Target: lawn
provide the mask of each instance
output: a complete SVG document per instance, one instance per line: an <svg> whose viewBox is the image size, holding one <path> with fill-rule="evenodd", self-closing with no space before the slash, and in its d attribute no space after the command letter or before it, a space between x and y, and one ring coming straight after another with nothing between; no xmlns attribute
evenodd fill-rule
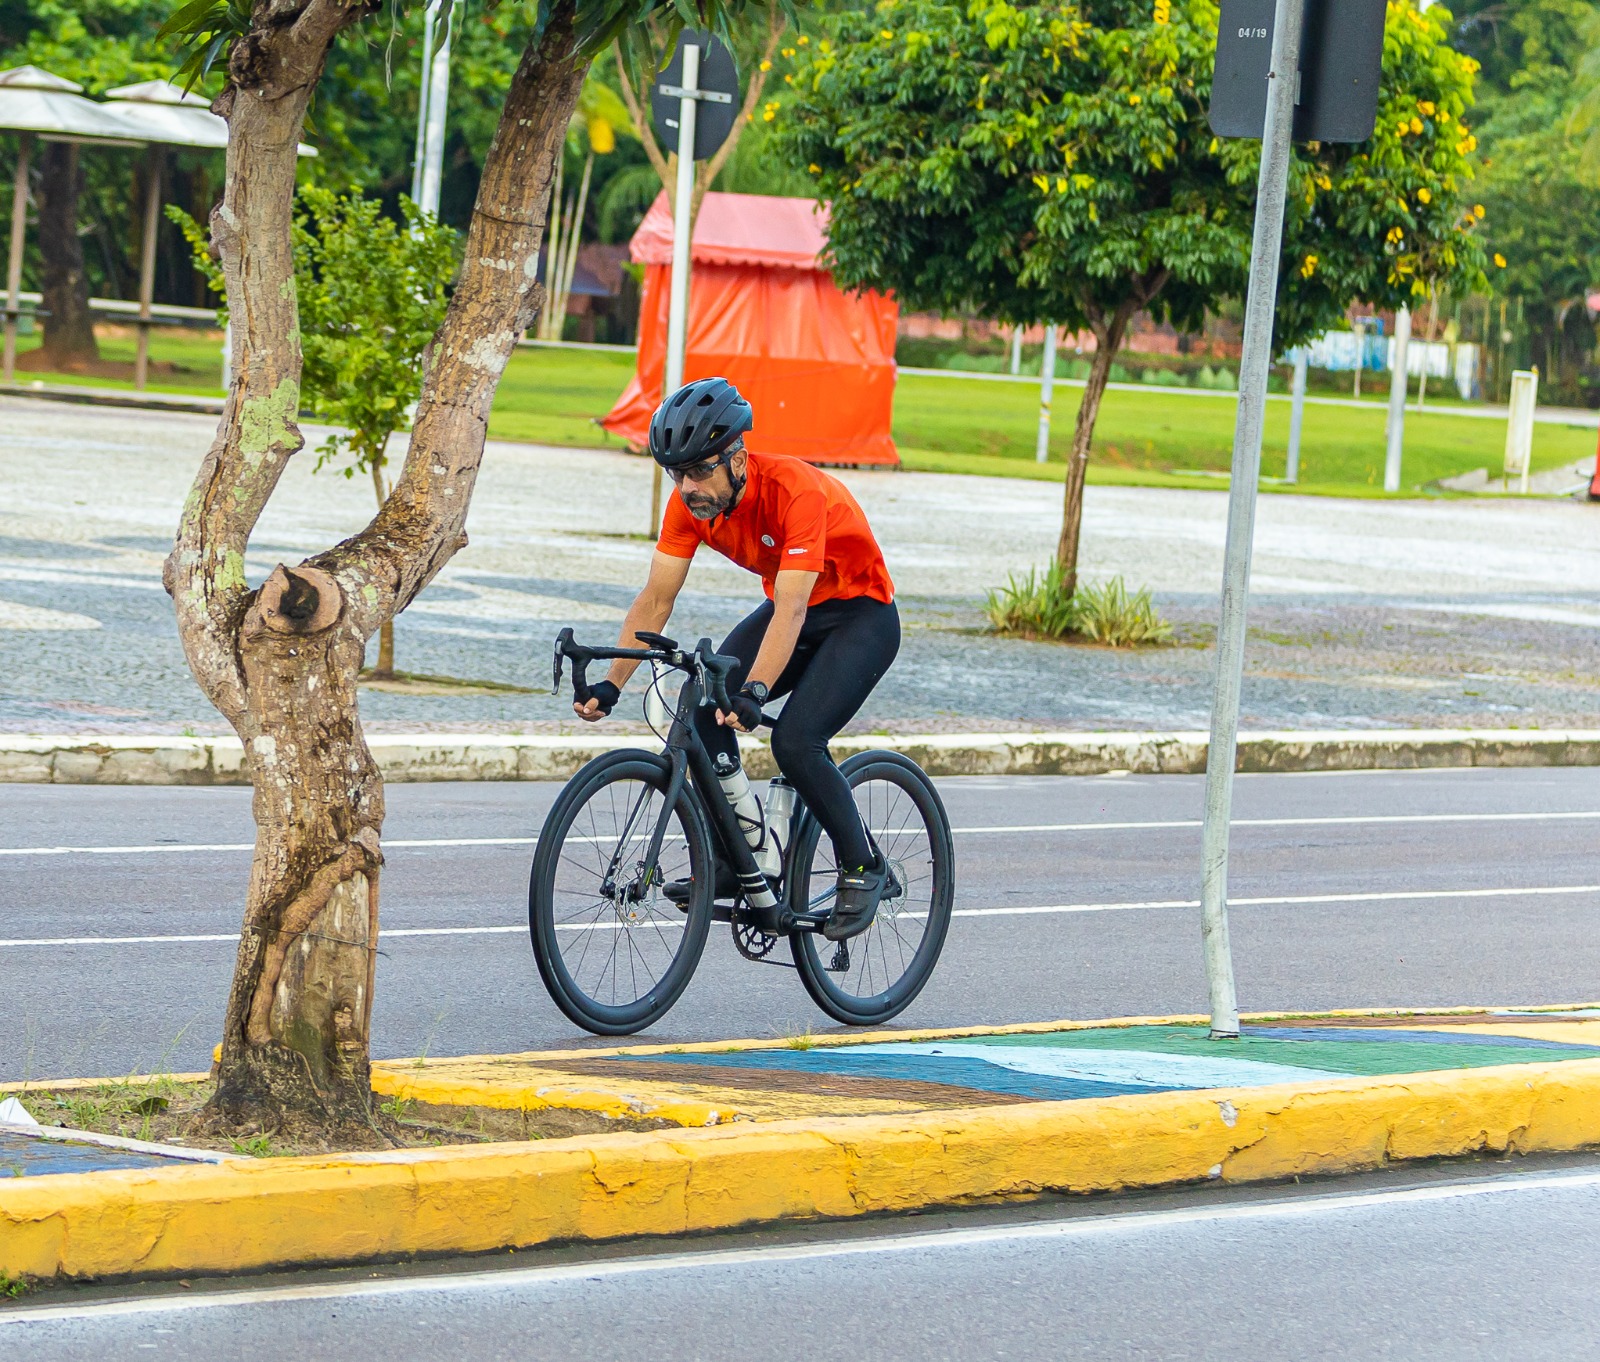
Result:
<svg viewBox="0 0 1600 1362"><path fill-rule="evenodd" d="M156 327L151 330L149 390L221 396L221 332L179 327ZM134 326L97 326L97 338L102 364L114 369L97 374L70 374L32 371L25 367L27 354L39 347L40 335L19 336L17 381L25 383L35 380L78 386L132 388L132 373L137 344Z"/></svg>
<svg viewBox="0 0 1600 1362"><path fill-rule="evenodd" d="M907 469L1061 480L1081 388L1057 385L1050 463L1034 462L1038 392L1033 384L902 373L897 390L893 432ZM1186 395L1135 389L1107 392L1097 426L1089 480L1098 483L1218 487L1230 463L1236 404L1232 395ZM631 352L518 348L507 367L490 418L493 437L560 445L620 448L623 443L594 424L622 392L634 370ZM1358 407L1307 405L1299 490L1326 494L1381 495L1386 405L1376 400ZM1497 475L1503 459L1505 423L1456 414L1456 407L1407 414L1404 482L1408 489L1481 467ZM153 391L217 392L220 379L219 335L165 327L152 333ZM1540 424L1535 431L1534 468L1557 468L1595 453L1596 437L1592 430ZM1286 455L1289 403L1276 397L1268 406L1263 471L1268 479L1282 477ZM103 359L132 365L132 328L119 328L100 340ZM103 378L19 372L19 379L123 386L128 384ZM25 336L22 353L38 343Z"/></svg>
<svg viewBox="0 0 1600 1362"><path fill-rule="evenodd" d="M1081 388L1058 386L1050 463L1042 467L1034 462L1038 391L1030 384L903 374L898 384L893 432L906 468L1061 480ZM1106 394L1098 423L1089 480L1104 483L1217 487L1230 463L1236 404L1232 397L1117 390ZM550 443L615 447L620 443L591 422L609 408L632 374L632 356L621 352L527 349L517 351L506 371L491 418L491 435ZM1376 401L1359 408L1307 405L1302 443L1301 490L1361 495L1381 492L1386 406ZM1503 458L1505 424L1441 410L1407 414L1404 480L1408 488L1484 466L1497 474ZM1540 424L1535 433L1534 468L1558 467L1594 453L1597 437L1589 430ZM1282 477L1286 455L1289 403L1275 399L1269 404L1263 466L1266 478Z"/></svg>

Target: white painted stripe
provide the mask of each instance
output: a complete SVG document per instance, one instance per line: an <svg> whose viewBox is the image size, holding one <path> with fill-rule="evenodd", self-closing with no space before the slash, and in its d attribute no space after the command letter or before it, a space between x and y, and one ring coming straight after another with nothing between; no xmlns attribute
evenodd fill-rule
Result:
<svg viewBox="0 0 1600 1362"><path fill-rule="evenodd" d="M1600 810L1592 811L1371 815L1233 820L1233 828L1260 828L1465 823L1540 822L1600 820ZM72 855L131 855L253 852L254 843L172 844L95 846L71 845L0 848L0 858ZM1200 829L1200 820L1148 820L956 827L951 830L956 835L1029 834ZM538 840L536 836L463 838L385 839L383 845L389 849L420 849L464 847L534 846ZM587 843L604 839L579 836L568 840Z"/></svg>
<svg viewBox="0 0 1600 1362"><path fill-rule="evenodd" d="M1480 1198L1590 1191L1600 1186L1600 1171L1569 1173L1521 1174L1423 1186L1096 1215L1050 1222L987 1226L814 1243L662 1254L526 1268L417 1277L194 1293L78 1305L17 1307L0 1313L0 1328L20 1328L52 1322L241 1309L270 1303L460 1294L699 1271L714 1273L741 1266L978 1248L999 1244L1128 1236L1192 1225L1318 1221L1330 1216Z"/></svg>
<svg viewBox="0 0 1600 1362"><path fill-rule="evenodd" d="M1371 902L1527 898L1600 894L1600 884L1590 885L1471 889L1454 889L1235 898L1229 900L1230 907L1308 906ZM954 918L978 918L1199 908L1199 900L1162 900L1048 905L1002 906L954 910ZM238 933L102 937L80 937L0 939L0 948L238 941ZM524 924L382 930L380 938L512 934L528 931ZM557 931L607 929L621 924L558 924ZM645 926L676 925L662 918L639 924ZM920 913L901 913L900 918L916 920L927 916Z"/></svg>

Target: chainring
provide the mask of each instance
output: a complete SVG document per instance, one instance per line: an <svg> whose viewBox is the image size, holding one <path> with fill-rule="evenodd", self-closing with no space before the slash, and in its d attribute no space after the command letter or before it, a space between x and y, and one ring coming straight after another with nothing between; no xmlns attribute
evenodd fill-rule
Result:
<svg viewBox="0 0 1600 1362"><path fill-rule="evenodd" d="M737 949L747 959L758 962L765 960L775 948L779 940L778 936L766 933L751 923L742 921L733 921L732 926L732 936Z"/></svg>

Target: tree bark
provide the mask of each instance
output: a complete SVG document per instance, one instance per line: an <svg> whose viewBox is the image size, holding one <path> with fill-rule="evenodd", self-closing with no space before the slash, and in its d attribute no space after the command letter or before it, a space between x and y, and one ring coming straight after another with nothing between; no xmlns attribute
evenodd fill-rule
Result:
<svg viewBox="0 0 1600 1362"><path fill-rule="evenodd" d="M71 371L87 368L98 361L99 355L90 312L88 283L81 237L78 228L78 211L85 178L79 161L79 147L75 143L45 142L40 156L39 241L42 263L41 291L44 316L41 360L47 369Z"/></svg>
<svg viewBox="0 0 1600 1362"><path fill-rule="evenodd" d="M1069 595L1076 591L1085 480L1096 420L1112 367L1135 309L1131 302L1125 304L1107 321L1094 324L1097 346L1076 419L1073 441L1068 460L1062 530L1058 543L1057 558L1063 568L1065 585Z"/></svg>

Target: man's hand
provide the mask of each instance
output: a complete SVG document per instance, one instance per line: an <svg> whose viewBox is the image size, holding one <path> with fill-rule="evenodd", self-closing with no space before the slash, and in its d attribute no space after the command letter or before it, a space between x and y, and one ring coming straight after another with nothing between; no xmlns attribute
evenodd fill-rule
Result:
<svg viewBox="0 0 1600 1362"><path fill-rule="evenodd" d="M762 715L761 705L747 689L741 689L731 700L731 709L728 713L719 710L717 716L719 724L730 727L739 732L754 733L759 727Z"/></svg>
<svg viewBox="0 0 1600 1362"><path fill-rule="evenodd" d="M590 699L582 705L574 703L575 713L587 722L596 722L610 715L620 698L620 688L609 680L603 680L590 687Z"/></svg>

